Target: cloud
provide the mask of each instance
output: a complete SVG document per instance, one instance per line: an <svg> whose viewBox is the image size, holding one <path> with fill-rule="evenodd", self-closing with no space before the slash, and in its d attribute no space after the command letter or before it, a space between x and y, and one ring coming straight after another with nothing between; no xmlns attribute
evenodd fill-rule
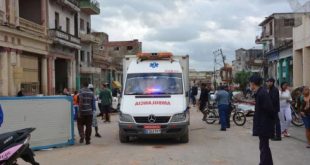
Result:
<svg viewBox="0 0 310 165"><path fill-rule="evenodd" d="M190 56L192 67L198 70L213 70L213 51L222 48L229 61L234 60L234 51L239 48L251 48L255 46L255 37L262 31L258 25L266 17L275 12L291 12L290 5L284 0L228 0L133 0L101 0L101 15L92 17L92 28L98 31L103 31L109 34L111 40L127 40L138 39L143 42L143 51L170 51L176 54L189 54Z"/></svg>

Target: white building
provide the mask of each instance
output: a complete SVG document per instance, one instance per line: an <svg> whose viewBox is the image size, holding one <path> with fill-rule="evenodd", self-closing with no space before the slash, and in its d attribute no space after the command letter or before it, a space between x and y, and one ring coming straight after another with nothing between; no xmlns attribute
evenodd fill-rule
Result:
<svg viewBox="0 0 310 165"><path fill-rule="evenodd" d="M49 47L48 71L49 85L49 94L58 94L62 92L64 88L67 88L71 91L76 88L76 75L77 71L76 69L78 65L76 60L79 56L79 50L81 49L79 36L78 21L80 9L78 0L48 0L48 29L49 36L53 43Z"/></svg>
<svg viewBox="0 0 310 165"><path fill-rule="evenodd" d="M306 86L310 86L310 73L309 75L310 67L310 30L309 32L310 26L310 15L309 13L305 13L302 17L302 24L293 28L293 79L293 83L294 87Z"/></svg>
<svg viewBox="0 0 310 165"><path fill-rule="evenodd" d="M80 83L86 82L94 84L94 77L100 77L101 72L101 68L97 67L99 68L93 66L93 47L92 45L100 42L98 38L91 34L91 15L95 15L100 14L100 7L98 2L93 0L81 0L80 3L80 10L81 8L79 23L79 31L81 39L81 43L80 58L79 57L80 65Z"/></svg>

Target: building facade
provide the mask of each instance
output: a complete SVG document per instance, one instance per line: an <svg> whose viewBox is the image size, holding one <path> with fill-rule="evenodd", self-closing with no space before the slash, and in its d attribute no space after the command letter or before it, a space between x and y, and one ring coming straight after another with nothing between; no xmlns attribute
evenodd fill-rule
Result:
<svg viewBox="0 0 310 165"><path fill-rule="evenodd" d="M310 24L310 14L306 13L302 15L302 22L303 23L298 26L294 27L293 32L293 70L294 78L293 76L294 87L306 86L310 86L310 73L309 75L310 67L310 30L309 32Z"/></svg>
<svg viewBox="0 0 310 165"><path fill-rule="evenodd" d="M262 28L262 34L256 38L256 44L262 44L263 48L264 56L268 63L265 69L265 77L272 77L276 79L278 85L285 81L286 82L292 83L293 74L292 69L292 60L293 52L292 48L293 32L293 27L301 23L301 13L275 13L265 19L259 26L263 27Z"/></svg>
<svg viewBox="0 0 310 165"><path fill-rule="evenodd" d="M126 55L135 55L141 52L142 52L142 42L138 42L140 41L136 39L135 40L129 41L109 41L108 39L108 42L104 44L105 53L112 58L112 60L110 68L110 76L108 81L111 83L112 81L116 81L123 82L123 76L122 72L123 68L122 69L123 63L122 65L122 60L125 56Z"/></svg>
<svg viewBox="0 0 310 165"><path fill-rule="evenodd" d="M233 71L233 77L237 72L244 71L242 70L247 71L254 73L257 73L262 75L263 73L264 64L263 53L262 49L254 49L256 48L248 49L241 48L235 51L235 60L234 60L232 65Z"/></svg>
<svg viewBox="0 0 310 165"><path fill-rule="evenodd" d="M91 84L94 84L94 79L100 77L101 71L100 67L95 67L93 64L93 45L97 44L100 42L99 38L98 38L91 33L92 26L91 25L91 15L96 15L100 14L100 6L98 2L93 0L81 0L80 3L80 9L79 30L81 41L81 43L80 58L78 59L77 60L80 67L78 72L77 73L77 77L81 79L76 81L78 81L78 90L80 87L79 83L80 84L84 84L82 83L87 82Z"/></svg>
<svg viewBox="0 0 310 165"><path fill-rule="evenodd" d="M189 76L189 78L192 85L194 83L199 84L204 83L211 84L212 82L212 78L213 72L211 71L197 71L193 69L190 69Z"/></svg>
<svg viewBox="0 0 310 165"><path fill-rule="evenodd" d="M102 82L109 82L109 84L111 79L112 81L111 74L111 68L110 68L112 61L112 57L108 55L108 54L105 48L105 44L106 46L108 42L108 36L106 33L102 32L93 32L92 34L98 38L99 42L95 43L92 45L93 55L93 66L99 68L100 68L101 72L99 75L94 76L93 82L94 86L99 87Z"/></svg>
<svg viewBox="0 0 310 165"><path fill-rule="evenodd" d="M15 96L20 89L23 89L25 94L29 95L44 94L48 94L47 81L48 83L47 71L48 45L52 42L48 39L47 32L47 17L46 12L47 0L34 0L30 1L14 0L0 0L0 79L0 96ZM36 8L36 11L31 9Z"/></svg>
<svg viewBox="0 0 310 165"><path fill-rule="evenodd" d="M68 88L70 92L76 88L76 75L78 66L78 62L76 60L79 54L79 50L81 49L80 42L78 25L80 25L78 21L80 9L78 0L48 0L48 31L49 37L52 41L52 44L49 45L48 64L48 77L49 95L60 94L62 93L64 88Z"/></svg>

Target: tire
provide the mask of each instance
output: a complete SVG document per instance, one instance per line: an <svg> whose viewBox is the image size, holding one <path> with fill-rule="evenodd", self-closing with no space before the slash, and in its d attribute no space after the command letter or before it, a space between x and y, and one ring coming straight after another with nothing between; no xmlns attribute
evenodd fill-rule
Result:
<svg viewBox="0 0 310 165"><path fill-rule="evenodd" d="M206 115L205 118L206 123L209 124L214 124L216 121L217 120L217 116L215 112L213 111L207 111L205 115Z"/></svg>
<svg viewBox="0 0 310 165"><path fill-rule="evenodd" d="M244 113L240 112L236 112L235 114L234 112L233 119L234 123L238 126L243 126L246 122L246 115Z"/></svg>
<svg viewBox="0 0 310 165"><path fill-rule="evenodd" d="M186 131L184 135L180 137L179 141L181 142L179 143L188 143L189 141L189 131L187 126Z"/></svg>
<svg viewBox="0 0 310 165"><path fill-rule="evenodd" d="M302 119L298 114L294 113L292 113L292 119L291 123L296 126L299 127L303 126L304 124Z"/></svg>
<svg viewBox="0 0 310 165"><path fill-rule="evenodd" d="M129 136L127 136L120 131L119 132L119 139L121 143L128 143L129 141Z"/></svg>

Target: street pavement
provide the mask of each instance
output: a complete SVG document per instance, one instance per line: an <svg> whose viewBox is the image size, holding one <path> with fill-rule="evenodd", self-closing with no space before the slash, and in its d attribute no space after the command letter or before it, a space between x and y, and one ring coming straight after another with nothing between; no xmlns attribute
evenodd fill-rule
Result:
<svg viewBox="0 0 310 165"><path fill-rule="evenodd" d="M105 124L99 119L100 127L99 127L102 138L92 138L92 144L88 146L79 144L63 148L41 151L36 151L36 159L43 165L257 165L259 161L258 138L251 136L252 118L249 117L245 126L239 127L232 124L232 128L225 132L219 131L220 127L218 124L208 125L201 120L202 116L196 109L192 108L191 111L190 142L187 144L180 144L174 140L157 140L139 139L127 144L120 144L118 136L117 114L112 117L113 122L109 124ZM304 135L304 127L298 128L292 126L290 130L292 137L283 139L283 141L271 142L271 148L275 165L308 165L310 161L310 149L305 149L306 141ZM78 139L78 135L76 131L76 139Z"/></svg>

